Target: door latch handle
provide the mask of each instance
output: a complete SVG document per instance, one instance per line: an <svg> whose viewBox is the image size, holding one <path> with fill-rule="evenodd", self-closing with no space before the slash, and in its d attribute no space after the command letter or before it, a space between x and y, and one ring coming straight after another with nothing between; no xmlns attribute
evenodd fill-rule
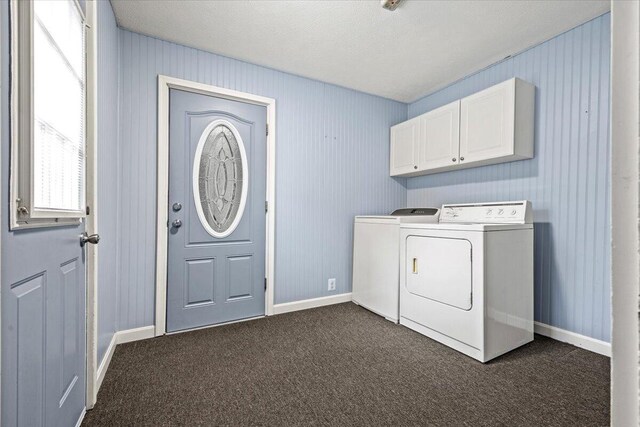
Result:
<svg viewBox="0 0 640 427"><path fill-rule="evenodd" d="M180 228L182 225L182 221L179 219L177 219L172 222L172 226L175 228Z"/></svg>
<svg viewBox="0 0 640 427"><path fill-rule="evenodd" d="M413 274L417 274L418 273L418 269L417 258L413 258L412 266Z"/></svg>
<svg viewBox="0 0 640 427"><path fill-rule="evenodd" d="M94 234L90 235L89 236L87 232L83 232L80 236L80 247L84 247L86 243L97 244L99 243L100 238L99 234Z"/></svg>

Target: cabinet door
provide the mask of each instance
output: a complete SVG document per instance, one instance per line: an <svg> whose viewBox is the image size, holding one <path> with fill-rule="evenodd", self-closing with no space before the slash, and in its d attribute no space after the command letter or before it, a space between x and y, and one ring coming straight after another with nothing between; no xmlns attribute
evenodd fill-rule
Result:
<svg viewBox="0 0 640 427"><path fill-rule="evenodd" d="M401 123L391 128L390 145L390 175L393 176L414 172L418 169L417 162L417 148L418 142L421 136L420 121L418 117L414 119Z"/></svg>
<svg viewBox="0 0 640 427"><path fill-rule="evenodd" d="M459 130L460 108L460 100L454 102L446 105L421 116L423 133L423 137L420 141L419 145L419 159L418 166L420 170L426 170L446 167L458 164L459 160Z"/></svg>
<svg viewBox="0 0 640 427"><path fill-rule="evenodd" d="M499 84L461 100L460 160L461 164L484 161L514 154L514 123L515 101L515 78Z"/></svg>
<svg viewBox="0 0 640 427"><path fill-rule="evenodd" d="M471 244L467 239L446 238L426 236L409 236L406 240L406 276L405 285L409 293L464 310L470 310L472 306Z"/></svg>

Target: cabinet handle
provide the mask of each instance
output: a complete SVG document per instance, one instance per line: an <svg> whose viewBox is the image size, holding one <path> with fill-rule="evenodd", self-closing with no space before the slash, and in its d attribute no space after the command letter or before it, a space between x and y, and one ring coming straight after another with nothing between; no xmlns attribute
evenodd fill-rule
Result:
<svg viewBox="0 0 640 427"><path fill-rule="evenodd" d="M414 166L414 169L418 169L418 167L416 166Z"/></svg>
<svg viewBox="0 0 640 427"><path fill-rule="evenodd" d="M452 162L456 162L457 159L456 158L452 158Z"/></svg>
<svg viewBox="0 0 640 427"><path fill-rule="evenodd" d="M417 258L413 258L413 264L412 266L413 274L417 274L418 270L417 272Z"/></svg>
<svg viewBox="0 0 640 427"><path fill-rule="evenodd" d="M462 157L461 156L460 161L464 161L464 157Z"/></svg>

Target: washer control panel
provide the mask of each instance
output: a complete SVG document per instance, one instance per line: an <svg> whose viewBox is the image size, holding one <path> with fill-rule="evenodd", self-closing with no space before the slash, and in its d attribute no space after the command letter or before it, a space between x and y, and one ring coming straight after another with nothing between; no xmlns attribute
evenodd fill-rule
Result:
<svg viewBox="0 0 640 427"><path fill-rule="evenodd" d="M443 204L440 214L440 222L449 223L478 223L499 224L503 223L518 224L532 223L531 203L528 201L517 201L515 202L499 202L485 203L463 204Z"/></svg>

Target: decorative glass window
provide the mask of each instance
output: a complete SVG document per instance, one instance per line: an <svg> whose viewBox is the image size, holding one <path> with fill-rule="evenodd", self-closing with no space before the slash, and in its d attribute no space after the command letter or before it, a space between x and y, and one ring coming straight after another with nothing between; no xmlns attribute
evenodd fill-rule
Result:
<svg viewBox="0 0 640 427"><path fill-rule="evenodd" d="M85 152L86 86L85 17L76 0L49 1L45 0L15 1L11 2L12 20L12 101L12 228L77 224L85 214Z"/></svg>
<svg viewBox="0 0 640 427"><path fill-rule="evenodd" d="M203 132L196 149L193 167L193 193L198 216L205 230L212 236L218 238L223 238L228 236L235 230L243 216L247 195L248 173L246 153L243 141L237 129L229 121L220 119L210 123Z"/></svg>

